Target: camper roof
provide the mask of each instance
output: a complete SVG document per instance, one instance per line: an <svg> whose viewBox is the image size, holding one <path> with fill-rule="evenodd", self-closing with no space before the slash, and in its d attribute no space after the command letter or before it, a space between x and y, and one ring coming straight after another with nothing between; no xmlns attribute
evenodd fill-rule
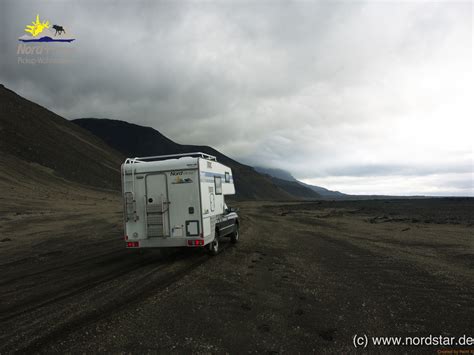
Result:
<svg viewBox="0 0 474 355"><path fill-rule="evenodd" d="M150 162L154 161L174 159L177 159L185 157L198 157L203 158L207 160L213 161L217 161L216 157L202 152L195 152L191 153L185 153L179 154L163 155L157 156L141 157L129 158L128 157L124 164L131 163Z"/></svg>
<svg viewBox="0 0 474 355"><path fill-rule="evenodd" d="M205 160L217 162L216 157L200 152L198 153L192 153L168 155L145 157L127 158L124 163L124 172L129 171L133 166L135 172L144 172L153 171L157 169L180 169L196 167L197 169L199 159L205 159Z"/></svg>

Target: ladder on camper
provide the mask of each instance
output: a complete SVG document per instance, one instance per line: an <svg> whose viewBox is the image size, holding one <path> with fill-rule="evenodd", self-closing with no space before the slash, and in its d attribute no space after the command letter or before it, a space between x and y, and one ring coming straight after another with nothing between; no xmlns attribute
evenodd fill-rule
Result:
<svg viewBox="0 0 474 355"><path fill-rule="evenodd" d="M156 203L148 203L145 200L146 213L147 237L165 237L165 216L169 209L169 201L164 201L164 197L165 196L161 195L160 201Z"/></svg>

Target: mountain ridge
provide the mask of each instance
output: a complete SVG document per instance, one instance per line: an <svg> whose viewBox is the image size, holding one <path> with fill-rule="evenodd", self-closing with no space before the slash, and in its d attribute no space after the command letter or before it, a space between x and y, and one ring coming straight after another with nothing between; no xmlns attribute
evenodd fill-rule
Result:
<svg viewBox="0 0 474 355"><path fill-rule="evenodd" d="M241 163L223 154L210 146L200 145L189 145L176 143L153 128L139 125L125 121L101 118L81 118L70 121L89 131L101 139L107 144L128 157L148 156L200 152L216 156L217 160L233 169L238 199L263 199L284 200L301 199L305 195L300 193L294 195L291 191L297 191L302 187L290 186L285 183L280 185L270 177L261 174L252 167ZM307 195L317 198L319 195L307 188Z"/></svg>
<svg viewBox="0 0 474 355"><path fill-rule="evenodd" d="M14 164L10 164L13 161L18 161L18 168L24 165L20 162L27 162L33 169L44 167L52 174L70 181L95 187L118 190L120 189L120 164L122 160L121 154L108 146L94 135L44 107L21 96L1 84L0 89L0 152L8 157L9 162L8 169L13 175Z"/></svg>
<svg viewBox="0 0 474 355"><path fill-rule="evenodd" d="M28 188L31 196L41 195L40 190L47 191L42 188L48 185L48 191L54 191L54 187L60 185L67 189L76 189L78 183L85 188L96 188L120 191L120 166L126 157L183 153L201 151L216 156L219 161L232 167L235 173L237 194L233 197L240 199L279 200L293 200L302 198L286 190L287 186L279 186L270 178L259 173L249 166L240 163L228 157L211 147L207 146L182 145L174 142L150 127L143 127L115 120L99 120L109 124L114 122L122 128L120 136L108 136L107 128L102 134L94 134L76 122L70 121L50 110L20 95L0 84L0 152L2 156L0 167L8 181L13 182L16 187L11 186L11 192L24 193L27 186L36 188ZM135 149L131 155L128 144L134 140ZM123 141L124 145L110 144ZM138 134L130 133L139 128Z"/></svg>
<svg viewBox="0 0 474 355"><path fill-rule="evenodd" d="M348 197L349 195L342 193L338 191L333 191L319 186L307 184L298 180L289 172L285 170L277 168L268 168L259 166L254 168L262 174L268 175L274 178L294 182L315 192L322 197L333 198L341 198Z"/></svg>

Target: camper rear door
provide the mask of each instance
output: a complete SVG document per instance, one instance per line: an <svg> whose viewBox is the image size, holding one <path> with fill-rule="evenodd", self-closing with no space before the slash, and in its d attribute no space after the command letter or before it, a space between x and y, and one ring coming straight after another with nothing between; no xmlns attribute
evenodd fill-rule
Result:
<svg viewBox="0 0 474 355"><path fill-rule="evenodd" d="M169 204L170 224L172 232L172 237L198 237L202 230L201 214L199 188L198 170L182 170L178 171L172 171L168 173L168 189L170 205Z"/></svg>

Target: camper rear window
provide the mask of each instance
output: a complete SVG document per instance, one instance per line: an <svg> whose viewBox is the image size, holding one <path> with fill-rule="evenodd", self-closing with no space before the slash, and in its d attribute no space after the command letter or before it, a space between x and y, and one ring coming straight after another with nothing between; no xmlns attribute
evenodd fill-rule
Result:
<svg viewBox="0 0 474 355"><path fill-rule="evenodd" d="M225 182L228 183L230 182L230 176L229 172L225 172Z"/></svg>
<svg viewBox="0 0 474 355"><path fill-rule="evenodd" d="M221 195L222 193L222 181L221 177L219 177L215 176L214 179L215 187L215 191L216 195Z"/></svg>

